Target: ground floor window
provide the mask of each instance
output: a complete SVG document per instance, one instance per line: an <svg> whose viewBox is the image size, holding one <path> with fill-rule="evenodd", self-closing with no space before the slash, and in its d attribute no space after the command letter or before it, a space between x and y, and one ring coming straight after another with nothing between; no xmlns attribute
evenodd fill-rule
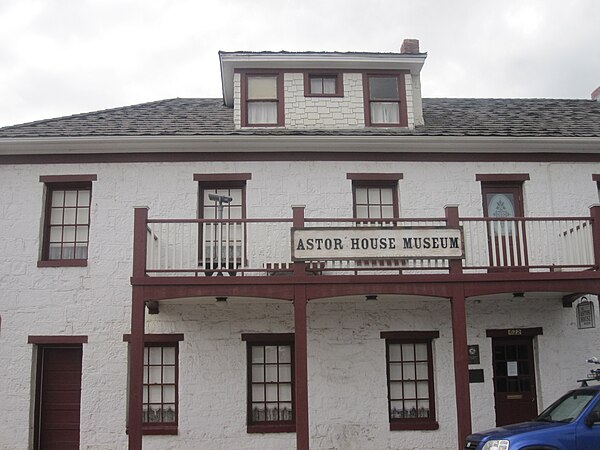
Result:
<svg viewBox="0 0 600 450"><path fill-rule="evenodd" d="M248 369L247 373L248 389L247 422L249 432L284 432L295 431L294 394L294 339L293 334L243 334L242 339L247 342L247 359Z"/></svg>
<svg viewBox="0 0 600 450"><path fill-rule="evenodd" d="M388 410L391 430L438 429L436 418L433 370L433 360L432 343L433 339L439 337L439 331L421 331L419 332L382 332L381 337L386 339L386 366L388 390Z"/></svg>

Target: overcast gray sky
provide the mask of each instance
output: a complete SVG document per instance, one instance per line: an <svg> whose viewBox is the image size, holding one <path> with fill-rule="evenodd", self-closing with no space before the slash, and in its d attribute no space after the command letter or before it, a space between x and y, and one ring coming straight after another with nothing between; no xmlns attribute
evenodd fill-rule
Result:
<svg viewBox="0 0 600 450"><path fill-rule="evenodd" d="M361 51L398 52L403 38L417 38L428 57L422 72L422 88L425 97L528 97L587 98L600 83L600 0L343 0L40 0L0 0L0 126L175 97L222 97L217 50Z"/></svg>

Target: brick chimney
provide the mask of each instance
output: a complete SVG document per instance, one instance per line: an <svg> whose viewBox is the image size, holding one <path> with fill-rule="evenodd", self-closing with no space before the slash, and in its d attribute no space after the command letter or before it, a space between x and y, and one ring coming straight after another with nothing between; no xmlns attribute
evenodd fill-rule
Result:
<svg viewBox="0 0 600 450"><path fill-rule="evenodd" d="M403 54L419 54L419 40L417 39L404 39L404 40L401 46L400 52Z"/></svg>
<svg viewBox="0 0 600 450"><path fill-rule="evenodd" d="M591 95L591 99L600 102L600 86L594 90Z"/></svg>

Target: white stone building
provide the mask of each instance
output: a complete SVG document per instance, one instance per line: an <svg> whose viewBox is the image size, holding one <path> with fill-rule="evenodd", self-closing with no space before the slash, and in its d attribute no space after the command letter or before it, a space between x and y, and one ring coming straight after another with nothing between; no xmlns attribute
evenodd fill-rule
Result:
<svg viewBox="0 0 600 450"><path fill-rule="evenodd" d="M420 72L426 58L415 41L406 40L400 53L220 53L224 99L174 99L0 128L0 314L0 449L179 449L397 449L442 450L460 448L468 431L533 417L586 372L585 358L600 355L600 335L578 312L592 305L591 318L597 322L600 249L598 190L600 179L600 103L592 100L422 99Z"/></svg>

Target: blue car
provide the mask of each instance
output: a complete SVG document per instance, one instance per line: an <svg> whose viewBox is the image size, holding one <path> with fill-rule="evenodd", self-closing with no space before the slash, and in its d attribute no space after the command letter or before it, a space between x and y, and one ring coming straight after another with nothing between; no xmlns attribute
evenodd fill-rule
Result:
<svg viewBox="0 0 600 450"><path fill-rule="evenodd" d="M592 386L578 388L567 393L544 411L533 421L504 426L469 435L464 446L464 450L600 450L600 386Z"/></svg>

